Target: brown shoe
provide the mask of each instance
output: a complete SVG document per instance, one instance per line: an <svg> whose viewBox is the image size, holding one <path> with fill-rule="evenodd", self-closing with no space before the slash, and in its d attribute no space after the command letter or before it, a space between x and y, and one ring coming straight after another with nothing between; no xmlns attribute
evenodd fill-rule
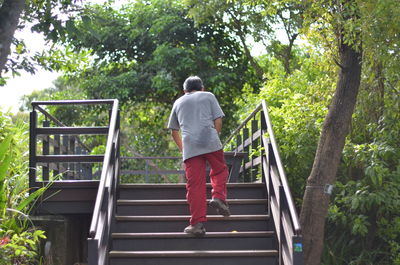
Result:
<svg viewBox="0 0 400 265"><path fill-rule="evenodd" d="M190 225L184 229L184 232L188 234L191 234L197 236L204 236L206 232L206 228L205 230L203 223L198 223L194 225Z"/></svg>
<svg viewBox="0 0 400 265"><path fill-rule="evenodd" d="M218 198L213 198L210 202L210 206L216 209L217 213L218 213L226 217L230 216L230 212L228 204L224 201Z"/></svg>

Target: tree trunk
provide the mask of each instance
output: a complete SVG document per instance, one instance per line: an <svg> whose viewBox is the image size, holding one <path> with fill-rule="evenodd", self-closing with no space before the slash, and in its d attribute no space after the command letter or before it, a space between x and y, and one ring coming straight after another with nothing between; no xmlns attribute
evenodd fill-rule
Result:
<svg viewBox="0 0 400 265"><path fill-rule="evenodd" d="M238 33L238 35L242 43L245 53L245 54L251 65L254 69L256 73L257 78L262 81L263 79L264 81L264 71L251 54L250 50L246 43L245 37L240 33Z"/></svg>
<svg viewBox="0 0 400 265"><path fill-rule="evenodd" d="M288 37L289 39L289 43L284 52L284 66L286 74L286 76L290 75L291 73L290 63L292 58L292 51L295 39L297 38L298 34L294 34L292 37Z"/></svg>
<svg viewBox="0 0 400 265"><path fill-rule="evenodd" d="M5 0L0 8L0 77L3 70L6 64L8 55L10 54L10 48L15 31L18 25L19 19L21 14L24 9L25 4L25 0Z"/></svg>
<svg viewBox="0 0 400 265"><path fill-rule="evenodd" d="M361 70L361 52L357 52L351 47L341 43L339 52L341 61L341 69L338 78L336 91L324 123L311 173L307 181L300 218L303 234L304 254L305 264L310 265L319 265L323 249L324 231L325 219L327 214L329 203L329 194L324 192L324 188L326 184L334 184L336 179L336 175L345 141L346 135L348 134L360 84Z"/></svg>

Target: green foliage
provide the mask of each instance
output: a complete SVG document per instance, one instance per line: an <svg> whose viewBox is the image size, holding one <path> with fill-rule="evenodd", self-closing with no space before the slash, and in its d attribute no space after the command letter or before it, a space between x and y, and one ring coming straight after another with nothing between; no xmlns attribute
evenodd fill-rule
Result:
<svg viewBox="0 0 400 265"><path fill-rule="evenodd" d="M188 75L197 74L203 78L208 89L215 93L228 117L224 122L225 136L235 125L234 117L238 122L251 111L264 98L268 103L275 133L293 194L297 205L301 204L305 181L310 173L320 132L335 86L338 67L338 47L343 43L363 52L363 69L359 97L349 136L344 150L335 191L332 197L326 228L327 233L323 264L400 264L399 209L400 144L398 134L400 127L400 94L399 57L400 7L397 0L305 1L284 0L268 1L261 0L235 1L153 1L136 1L117 9L108 4L100 5L85 5L62 20L51 12L61 1L35 1L39 24L33 29L45 33L48 39L67 46L63 49L56 49L41 55L39 62L49 68L69 71L63 85L31 97L38 99L117 98L121 100L122 153L128 155L179 155L165 128L166 122L172 102L181 95L181 84ZM265 44L269 54L254 59L263 71L265 83L260 89L255 73L254 65L248 66L252 58L246 51L247 37ZM289 44L276 41L272 31L278 27L285 29ZM49 109L72 124L77 113L64 110ZM290 47L290 41L297 38L297 33L306 38L311 47ZM89 124L98 124L99 110L93 109L85 112ZM27 46L21 43L16 43L17 53L22 56ZM179 168L178 164L157 161L158 166ZM152 165L135 161L128 165L137 168ZM133 177L127 180L143 181L143 177ZM65 1L67 10L73 2ZM92 152L101 152L101 146Z"/></svg>
<svg viewBox="0 0 400 265"><path fill-rule="evenodd" d="M239 75L246 72L247 68L237 42L226 33L226 28L209 24L196 28L193 21L187 17L187 9L177 1L155 1L140 1L124 6L124 11L113 8L107 5L87 5L81 16L67 23L75 29L67 35L67 41L76 49L90 49L97 58L91 68L77 73L83 81L82 85L90 98L117 98L124 102L131 100L139 101L146 100L155 100L159 102L171 102L180 94L182 83L189 74L197 74L203 78L207 87L218 95L223 96L227 90L236 95L240 92L242 82Z"/></svg>
<svg viewBox="0 0 400 265"><path fill-rule="evenodd" d="M400 211L400 153L398 149L400 139L392 133L400 129L398 106L400 100L399 95L389 84L390 81L378 82L381 76L375 74L374 76L366 76L359 97L359 102L354 115L353 128L343 153L343 163L338 177L339 181L334 199L334 204L329 211L327 247L325 255L328 264L399 264L399 244L400 240L398 211ZM387 74L391 71L384 71L389 81L396 77ZM335 257L342 257L342 261L337 261ZM351 235L351 239L342 235ZM370 71L369 67L364 71Z"/></svg>
<svg viewBox="0 0 400 265"><path fill-rule="evenodd" d="M322 124L327 111L327 106L332 95L333 91L333 82L332 78L334 69L326 61L320 60L320 53L310 50L308 52L295 59L300 61L301 68L290 75L287 75L281 62L274 58L264 58L265 62L268 66L270 71L267 73L268 81L265 86L261 88L259 93L252 93L250 87L247 88L246 97L235 102L238 106L242 106L243 112L239 113L239 119L242 119L250 113L257 104L264 98L267 102L275 134L280 150L281 155L293 194L298 205L300 206L304 190L305 180L310 172Z"/></svg>
<svg viewBox="0 0 400 265"><path fill-rule="evenodd" d="M43 231L30 228L31 222L28 215L32 208L33 204L40 195L44 192L45 188L39 189L29 194L27 185L28 183L28 157L26 152L28 144L27 125L24 121L16 120L13 123L9 114L4 114L0 111L0 218L1 222L0 227L0 264L31 264L37 260L38 251L38 247L40 239L45 238Z"/></svg>
<svg viewBox="0 0 400 265"><path fill-rule="evenodd" d="M0 256L3 258L0 260L0 264L4 265L13 264L17 264L26 265L31 264L36 261L39 250L38 243L41 239L45 239L44 231L40 230L36 230L34 231L25 231L18 234L14 234L10 237L7 236L2 238L4 244L0 244ZM1 235L3 234L1 230L0 228Z"/></svg>

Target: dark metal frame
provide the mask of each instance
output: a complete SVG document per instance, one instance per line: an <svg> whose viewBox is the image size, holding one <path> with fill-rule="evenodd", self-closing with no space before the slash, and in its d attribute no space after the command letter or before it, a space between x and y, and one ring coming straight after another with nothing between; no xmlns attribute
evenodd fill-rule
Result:
<svg viewBox="0 0 400 265"><path fill-rule="evenodd" d="M100 181L74 181L64 180L58 181L52 185L61 192L66 191L70 194L71 189L78 188L82 190L93 190L98 185L93 214L89 233L88 244L88 261L90 265L99 264L107 264L107 257L110 244L110 234L112 223L112 218L115 214L115 202L117 195L118 178L120 169L120 119L118 107L118 100L65 100L61 101L44 101L32 102L33 109L30 115L30 130L29 183L31 190L44 185L46 181L41 182L37 182L36 169L38 165L44 165L48 163L88 162L92 163L97 162L103 162ZM107 104L111 106L109 125L108 127L83 127L77 128L67 127L41 107L43 105L92 105ZM54 135L58 140L60 134L71 135L92 134L101 135L108 134L105 155L59 154L48 155L49 143L49 135ZM38 110L40 112L59 127L48 127L49 123L44 124L44 128L38 128L37 123ZM38 136L43 138L43 145L44 151L43 155L37 155L37 146ZM77 136L71 136L78 139L79 144L86 148ZM60 152L62 146L58 145L54 147ZM47 173L48 167L44 172L44 177ZM68 146L68 141L65 141Z"/></svg>
<svg viewBox="0 0 400 265"><path fill-rule="evenodd" d="M119 181L120 163L120 117L118 107L118 101L114 99L110 117L110 122L107 141L99 185L89 232L88 245L88 265L101 265L108 264L108 255L111 242L111 234L112 224L116 211L115 204L116 206L117 190Z"/></svg>
<svg viewBox="0 0 400 265"><path fill-rule="evenodd" d="M114 100L62 100L60 101L35 101L31 103L33 108L30 114L30 118L29 167L29 185L32 189L45 185L48 180L49 167L48 164L53 163L90 163L103 162L105 156L99 155L91 155L71 153L68 152L68 147L79 149L83 153L87 153L91 150L81 141L77 135L104 135L108 133L109 127L68 127L52 115L47 112L42 106L51 105L75 105L114 104ZM43 155L37 155L37 142L40 136L43 140ZM37 181L37 165L43 166L43 182ZM42 127L38 127L38 112L44 115L46 119ZM52 144L56 154L49 154L50 146ZM49 135L54 135L57 140L50 141ZM50 127L50 121L57 125L58 127ZM55 172L59 172L59 168L52 168ZM61 142L60 135L64 135ZM66 135L70 135L69 139Z"/></svg>
<svg viewBox="0 0 400 265"><path fill-rule="evenodd" d="M247 182L255 181L254 175L261 172L262 180L265 184L269 202L269 213L272 215L276 231L279 250L279 264L288 265L303 265L303 257L301 227L298 216L292 197L283 165L281 160L277 143L274 134L266 102L263 100L255 109L230 136L227 140L224 145L228 145L233 139L237 140L230 146L234 152L242 151L249 152L250 147L254 150L261 147L261 155L255 158L251 157L245 160L240 171L241 173L242 181ZM251 131L250 131L247 124L251 124Z"/></svg>

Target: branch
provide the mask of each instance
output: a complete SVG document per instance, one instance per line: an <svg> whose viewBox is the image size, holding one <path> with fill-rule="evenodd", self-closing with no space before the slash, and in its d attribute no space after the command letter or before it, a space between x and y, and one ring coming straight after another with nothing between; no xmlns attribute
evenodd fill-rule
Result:
<svg viewBox="0 0 400 265"><path fill-rule="evenodd" d="M234 22L235 27L234 29L236 32L242 43L246 56L248 59L253 68L255 69L257 77L261 80L264 80L264 72L263 70L253 57L247 44L246 45L245 33L243 32L241 23L232 12L232 11L228 9L227 11L232 18Z"/></svg>
<svg viewBox="0 0 400 265"><path fill-rule="evenodd" d="M343 71L345 68L345 67L337 61L337 59L333 56L332 58L335 64L341 68Z"/></svg>
<svg viewBox="0 0 400 265"><path fill-rule="evenodd" d="M385 81L387 81L387 82L392 89L398 94L400 95L400 91L395 88L392 83L388 80L387 79L386 77Z"/></svg>

